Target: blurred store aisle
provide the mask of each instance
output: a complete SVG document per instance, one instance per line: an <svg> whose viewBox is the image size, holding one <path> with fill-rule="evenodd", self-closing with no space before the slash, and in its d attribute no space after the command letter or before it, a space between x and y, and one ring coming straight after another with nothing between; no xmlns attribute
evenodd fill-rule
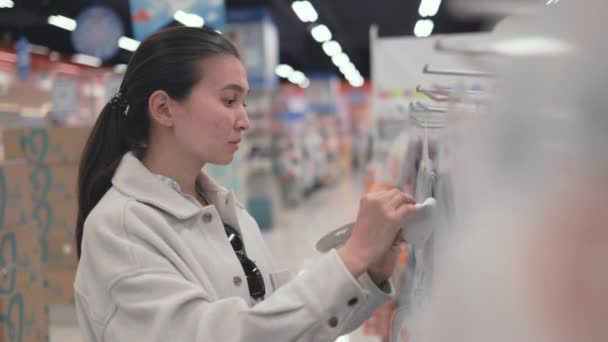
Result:
<svg viewBox="0 0 608 342"><path fill-rule="evenodd" d="M298 271L315 257L319 255L314 248L318 239L326 233L354 219L358 205L359 198L362 192L362 181L355 176L346 176L335 185L321 189L311 195L294 208L286 208L278 213L274 229L265 233L266 242L277 259L277 267L286 268L293 272Z"/></svg>
<svg viewBox="0 0 608 342"><path fill-rule="evenodd" d="M286 209L279 213L274 229L263 235L277 262L277 267L289 270L296 273L320 255L314 247L319 238L328 232L340 226L353 220L356 216L359 199L363 190L363 181L361 177L353 175L347 175L336 184L330 187L319 190L301 203L296 208ZM338 342L370 342L379 340L363 336L359 330L349 335L349 339L343 338Z"/></svg>
<svg viewBox="0 0 608 342"><path fill-rule="evenodd" d="M334 186L319 190L304 201L296 208L279 211L275 228L266 232L264 236L270 248L277 259L277 266L296 272L319 255L314 248L316 241L325 233L355 218L359 199L362 192L362 180L355 176L347 176ZM60 307L54 306L51 311L51 342L82 342L77 326L76 319L72 308L66 306ZM364 337L360 332L354 332L347 340L342 338L339 342L372 342L378 340Z"/></svg>

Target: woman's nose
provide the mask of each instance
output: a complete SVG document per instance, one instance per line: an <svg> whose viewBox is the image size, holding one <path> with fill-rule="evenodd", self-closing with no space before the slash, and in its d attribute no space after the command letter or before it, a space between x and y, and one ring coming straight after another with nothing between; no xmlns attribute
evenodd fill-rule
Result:
<svg viewBox="0 0 608 342"><path fill-rule="evenodd" d="M245 131L249 129L250 127L250 123L247 112L243 107L242 113L240 113L238 118L236 122L236 126L237 130L241 131Z"/></svg>

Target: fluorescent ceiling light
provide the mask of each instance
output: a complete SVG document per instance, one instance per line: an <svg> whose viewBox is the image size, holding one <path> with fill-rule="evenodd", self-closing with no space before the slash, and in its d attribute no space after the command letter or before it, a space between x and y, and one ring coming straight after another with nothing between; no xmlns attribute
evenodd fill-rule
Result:
<svg viewBox="0 0 608 342"><path fill-rule="evenodd" d="M417 22L414 29L414 33L416 37L426 37L430 36L434 28L434 23L432 20L428 19L421 19L417 21Z"/></svg>
<svg viewBox="0 0 608 342"><path fill-rule="evenodd" d="M535 37L525 37L496 42L492 45L492 49L498 53L513 56L537 55L550 54L560 54L569 52L571 50L571 46L560 40L543 37Z"/></svg>
<svg viewBox="0 0 608 342"><path fill-rule="evenodd" d="M284 78L288 78L294 71L294 69L290 66L286 64L279 64L275 69L275 73L280 77Z"/></svg>
<svg viewBox="0 0 608 342"><path fill-rule="evenodd" d="M356 80L358 79L362 79L362 77L358 71L352 71L354 72L350 72L346 74L345 73L345 78L350 81Z"/></svg>
<svg viewBox="0 0 608 342"><path fill-rule="evenodd" d="M0 8L13 8L14 6L14 2L11 0L0 0Z"/></svg>
<svg viewBox="0 0 608 342"><path fill-rule="evenodd" d="M360 87L364 85L364 79L362 78L358 78L360 79L354 79L356 80L349 81L350 85L354 87Z"/></svg>
<svg viewBox="0 0 608 342"><path fill-rule="evenodd" d="M180 11L176 11L174 15L174 19L179 22L186 26L193 27L203 27L204 25L204 20L201 16L191 13L186 12L179 10Z"/></svg>
<svg viewBox="0 0 608 342"><path fill-rule="evenodd" d="M308 1L294 1L292 4L292 8L298 17L302 22L314 22L318 19L318 15L312 4Z"/></svg>
<svg viewBox="0 0 608 342"><path fill-rule="evenodd" d="M304 88L308 88L310 86L310 82L308 78L305 79L305 80L300 83L299 84L300 87Z"/></svg>
<svg viewBox="0 0 608 342"><path fill-rule="evenodd" d="M134 39L128 37L122 36L118 41L118 46L121 48L125 50L131 51L135 51L138 47L140 44L140 42Z"/></svg>
<svg viewBox="0 0 608 342"><path fill-rule="evenodd" d="M53 15L48 18L48 22L49 24L69 31L73 31L75 30L77 26L77 22L73 19L60 15Z"/></svg>
<svg viewBox="0 0 608 342"><path fill-rule="evenodd" d="M300 71L295 71L290 75L288 79L291 83L298 84L302 83L305 79L306 81L306 76Z"/></svg>
<svg viewBox="0 0 608 342"><path fill-rule="evenodd" d="M102 60L96 57L86 55L82 54L77 54L72 57L72 62L95 67L99 67L102 63Z"/></svg>
<svg viewBox="0 0 608 342"><path fill-rule="evenodd" d="M558 3L560 0L548 0L546 4L546 5L550 5Z"/></svg>
<svg viewBox="0 0 608 342"><path fill-rule="evenodd" d="M340 71L345 75L353 72L356 71L358 72L356 68L353 63L349 63L341 66L340 67Z"/></svg>
<svg viewBox="0 0 608 342"><path fill-rule="evenodd" d="M334 40L323 43L322 47L324 51L328 56L332 57L341 53L342 53L342 49L339 43L335 41L332 41Z"/></svg>
<svg viewBox="0 0 608 342"><path fill-rule="evenodd" d="M316 41L320 43L322 43L328 41L332 39L332 35L329 29L326 25L320 24L311 29L311 34Z"/></svg>
<svg viewBox="0 0 608 342"><path fill-rule="evenodd" d="M340 66L348 64L350 61L349 57L344 53L342 53L332 57L332 61L336 66L340 67Z"/></svg>
<svg viewBox="0 0 608 342"><path fill-rule="evenodd" d="M441 4L441 0L422 0L420 4L419 10L419 14L421 17L434 16L437 14Z"/></svg>

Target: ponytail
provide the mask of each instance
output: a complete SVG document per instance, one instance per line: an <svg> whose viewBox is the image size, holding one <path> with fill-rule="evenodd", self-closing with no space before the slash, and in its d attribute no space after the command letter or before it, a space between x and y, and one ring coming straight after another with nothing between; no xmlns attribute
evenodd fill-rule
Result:
<svg viewBox="0 0 608 342"><path fill-rule="evenodd" d="M127 119L122 111L112 101L105 105L98 118L86 143L80 160L78 186L78 211L76 231L77 253L79 259L85 219L111 186L111 180L124 154L128 152L129 146L127 139Z"/></svg>
<svg viewBox="0 0 608 342"><path fill-rule="evenodd" d="M230 55L240 58L236 48L221 34L207 27L197 28L181 26L162 30L149 37L140 44L130 61L118 94L104 107L94 126L83 151L80 163L78 185L78 211L76 233L77 256L81 257L84 223L87 217L112 185L112 178L123 156L130 151L134 152L138 158L142 158L148 143L150 124L147 101L155 90L165 90L174 100L184 100L203 76L199 61L217 55Z"/></svg>

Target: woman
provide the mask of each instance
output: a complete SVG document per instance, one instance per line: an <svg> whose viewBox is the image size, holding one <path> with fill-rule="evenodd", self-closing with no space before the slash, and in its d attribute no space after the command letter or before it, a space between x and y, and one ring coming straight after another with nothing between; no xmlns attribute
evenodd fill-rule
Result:
<svg viewBox="0 0 608 342"><path fill-rule="evenodd" d="M83 153L79 178L79 212L77 230L79 263L75 284L77 313L85 341L329 341L354 329L370 316L373 310L389 298L391 290L387 282L395 264L398 223L415 208L413 199L395 190L372 193L362 199L356 227L348 243L338 251L333 250L292 281L282 272L277 272L256 223L232 194L200 172L205 163L229 164L249 123L244 103L248 90L246 74L235 47L220 34L208 29L180 27L163 30L144 41L132 57L119 91L103 110L95 125Z"/></svg>

